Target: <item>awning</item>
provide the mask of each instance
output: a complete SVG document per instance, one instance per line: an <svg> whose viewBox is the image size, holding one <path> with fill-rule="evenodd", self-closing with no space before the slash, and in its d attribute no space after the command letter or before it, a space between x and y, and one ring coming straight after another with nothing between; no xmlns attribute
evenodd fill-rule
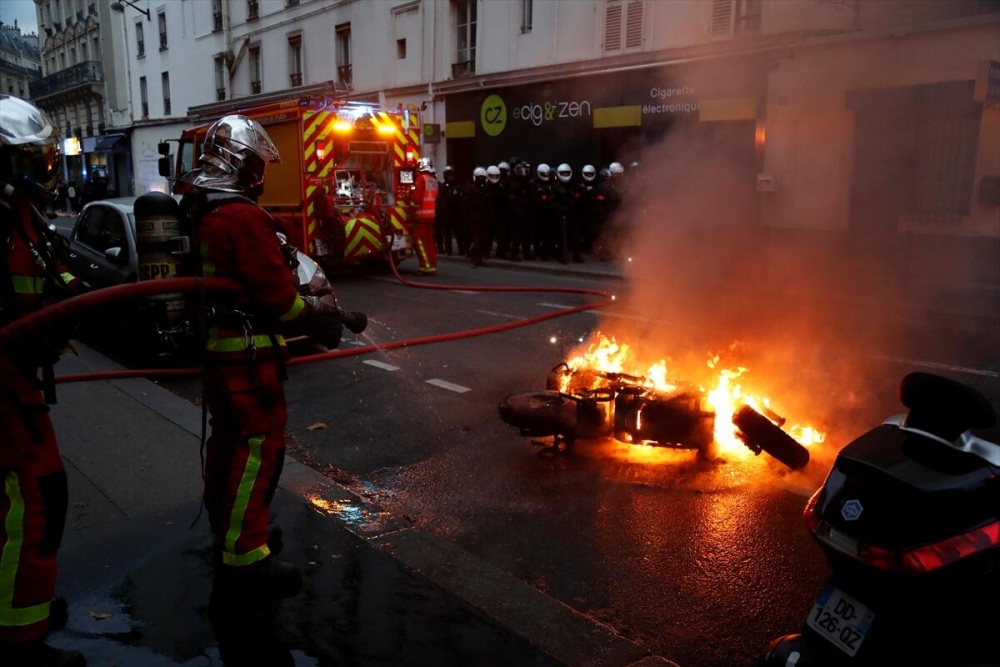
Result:
<svg viewBox="0 0 1000 667"><path fill-rule="evenodd" d="M96 152L109 152L113 150L115 146L124 141L126 138L124 134L111 134L101 137L94 150Z"/></svg>

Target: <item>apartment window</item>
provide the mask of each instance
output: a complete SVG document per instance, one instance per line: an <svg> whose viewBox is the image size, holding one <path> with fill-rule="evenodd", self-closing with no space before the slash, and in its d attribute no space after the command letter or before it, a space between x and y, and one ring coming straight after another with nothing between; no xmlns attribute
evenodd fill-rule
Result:
<svg viewBox="0 0 1000 667"><path fill-rule="evenodd" d="M533 0L521 0L521 32L526 33L531 32L532 28L533 12Z"/></svg>
<svg viewBox="0 0 1000 667"><path fill-rule="evenodd" d="M87 62L88 58L87 57L87 46L85 42L82 42L80 48L80 58L81 62Z"/></svg>
<svg viewBox="0 0 1000 667"><path fill-rule="evenodd" d="M302 39L301 35L295 35L288 38L289 50L289 61L290 85L294 87L302 85L303 78L302 73L303 69L302 54Z"/></svg>
<svg viewBox="0 0 1000 667"><path fill-rule="evenodd" d="M70 52L70 64L74 66L77 62L76 49L71 47Z"/></svg>
<svg viewBox="0 0 1000 667"><path fill-rule="evenodd" d="M161 51L168 49L167 34L167 26L165 12L160 12L158 15L159 38L160 50Z"/></svg>
<svg viewBox="0 0 1000 667"><path fill-rule="evenodd" d="M352 83L352 62L351 27L350 22L336 26L336 59L339 81L349 85Z"/></svg>
<svg viewBox="0 0 1000 667"><path fill-rule="evenodd" d="M644 0L607 0L605 8L604 51L611 51L641 47L643 40L643 30Z"/></svg>
<svg viewBox="0 0 1000 667"><path fill-rule="evenodd" d="M250 80L251 94L257 94L261 92L261 50L259 46L254 46L249 49Z"/></svg>
<svg viewBox="0 0 1000 667"><path fill-rule="evenodd" d="M287 0L286 5L287 7L295 6L299 4L299 0Z"/></svg>
<svg viewBox="0 0 1000 667"><path fill-rule="evenodd" d="M458 0L456 4L456 62L453 68L453 75L463 75L475 73L475 60L477 36L476 32L477 22L477 10L478 0Z"/></svg>
<svg viewBox="0 0 1000 667"><path fill-rule="evenodd" d="M248 20L253 20L259 18L259 4L258 0L248 0Z"/></svg>
<svg viewBox="0 0 1000 667"><path fill-rule="evenodd" d="M213 22L213 32L217 32L222 31L223 27L222 0L212 0Z"/></svg>
<svg viewBox="0 0 1000 667"><path fill-rule="evenodd" d="M141 118L148 118L149 112L148 107L147 80L144 76L140 78L140 87L141 109Z"/></svg>
<svg viewBox="0 0 1000 667"><path fill-rule="evenodd" d="M136 22L135 26L136 34L137 57L144 57L145 53L144 32L143 24L140 22Z"/></svg>
<svg viewBox="0 0 1000 667"><path fill-rule="evenodd" d="M738 6L738 10L735 28L737 33L746 34L755 34L760 33L763 4L763 0L737 0Z"/></svg>
<svg viewBox="0 0 1000 667"><path fill-rule="evenodd" d="M397 52L397 59L406 59L406 39L405 38L396 40Z"/></svg>
<svg viewBox="0 0 1000 667"><path fill-rule="evenodd" d="M215 57L215 73L217 93L217 100L222 101L226 99L226 68L225 59L221 55Z"/></svg>
<svg viewBox="0 0 1000 667"><path fill-rule="evenodd" d="M66 69L67 65L66 58L66 54L64 51L59 53L60 59L60 63L61 69Z"/></svg>
<svg viewBox="0 0 1000 667"><path fill-rule="evenodd" d="M169 72L163 72L161 75L161 83L163 98L163 109L164 115L170 115L171 113L170 91Z"/></svg>
<svg viewBox="0 0 1000 667"><path fill-rule="evenodd" d="M100 60L100 42L98 37L95 37L92 41L92 52L94 55L95 62Z"/></svg>

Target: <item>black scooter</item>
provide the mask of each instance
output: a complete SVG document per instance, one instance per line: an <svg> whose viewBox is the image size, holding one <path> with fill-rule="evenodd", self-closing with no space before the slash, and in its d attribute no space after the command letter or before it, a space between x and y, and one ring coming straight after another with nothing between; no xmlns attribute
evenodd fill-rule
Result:
<svg viewBox="0 0 1000 667"><path fill-rule="evenodd" d="M1000 518L1000 446L971 434L970 429L987 429L997 424L994 409L980 393L965 385L934 375L913 372L902 380L899 397L910 413L894 417L852 442L840 452L823 486L809 501L804 512L807 527L823 549L833 576L810 610L802 632L775 640L759 663L763 667L822 667L838 665L920 665L948 667L1000 665Z"/></svg>

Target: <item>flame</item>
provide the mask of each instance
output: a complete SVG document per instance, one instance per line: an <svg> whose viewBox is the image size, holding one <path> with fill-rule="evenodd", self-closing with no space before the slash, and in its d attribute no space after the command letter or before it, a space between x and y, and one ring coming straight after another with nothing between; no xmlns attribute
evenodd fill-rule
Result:
<svg viewBox="0 0 1000 667"><path fill-rule="evenodd" d="M780 426L800 443L807 447L825 443L826 433L813 425L784 424L772 410L770 398L749 393L744 388L744 380L750 369L743 366L729 366L722 357L738 354L744 345L736 340L723 353L709 352L706 365L709 371L704 378L697 378L697 386L704 396L705 409L715 413L713 437L719 453L744 459L751 459L755 455L742 441L732 420L734 414L744 403ZM578 352L565 362L569 370L560 376L560 390L567 393L570 389L595 388L605 381L599 377L587 378L583 371L595 371L642 376L645 387L666 393L675 391L680 383L670 376L665 360L661 360L642 371L629 345L595 331L585 351ZM590 387L580 387L574 383L575 375L585 378ZM630 439L636 448L645 445ZM641 425L641 413L637 417Z"/></svg>

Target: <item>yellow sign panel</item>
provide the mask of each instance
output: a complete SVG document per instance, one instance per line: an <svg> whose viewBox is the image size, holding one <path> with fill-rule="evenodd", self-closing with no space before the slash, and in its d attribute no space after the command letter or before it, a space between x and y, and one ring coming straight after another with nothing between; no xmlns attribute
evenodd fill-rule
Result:
<svg viewBox="0 0 1000 667"><path fill-rule="evenodd" d="M69 156L75 156L81 154L81 144L78 137L70 137L63 140L63 154Z"/></svg>

